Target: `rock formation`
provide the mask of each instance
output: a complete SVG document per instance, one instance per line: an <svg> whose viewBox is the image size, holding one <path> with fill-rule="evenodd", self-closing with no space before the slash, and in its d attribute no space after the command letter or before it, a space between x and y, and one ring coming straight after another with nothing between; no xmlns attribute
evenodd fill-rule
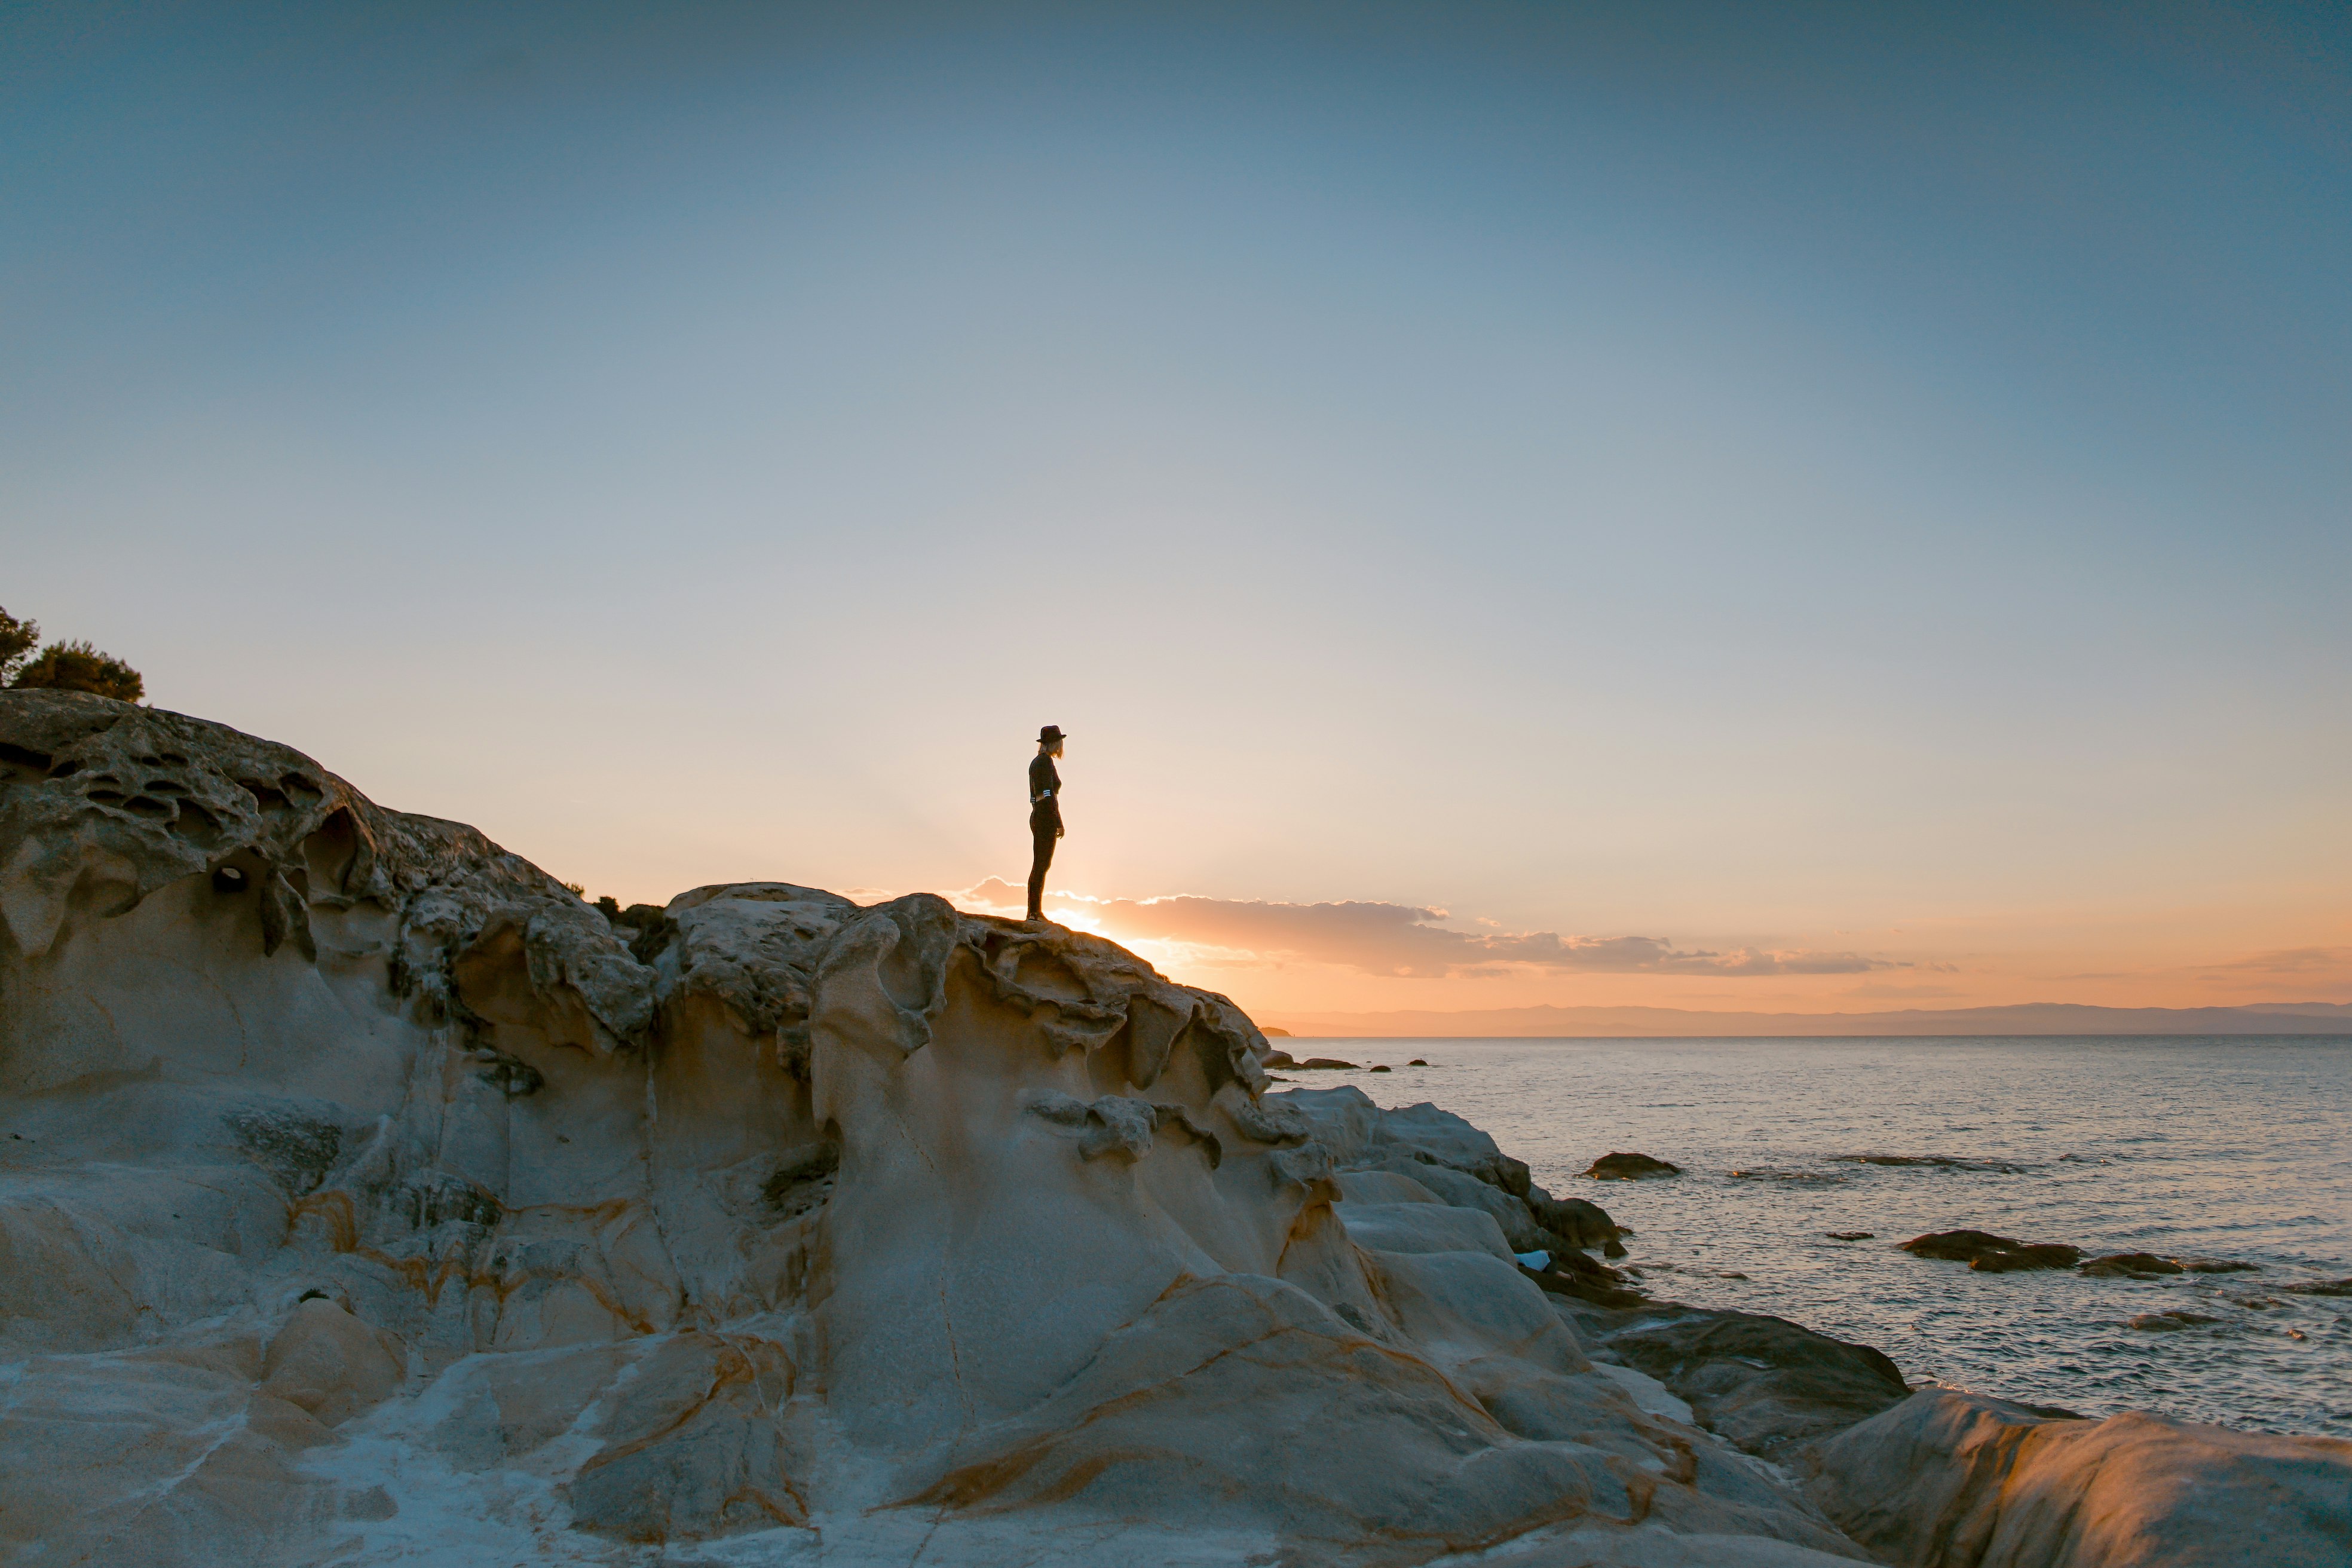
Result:
<svg viewBox="0 0 2352 1568"><path fill-rule="evenodd" d="M1483 1133L1430 1105L1383 1112L1354 1088L1268 1093L1265 1038L1236 1007L1084 933L963 915L928 894L870 906L787 883L715 885L610 918L467 826L383 810L299 753L203 721L79 693L0 693L0 1563L776 1563L1422 1564L1822 1564L1864 1558L1878 1527L1849 1506L1883 1450L1842 1461L1839 1433L1918 1405L1883 1357L1768 1318L1597 1300L1541 1283L1611 1274L1578 1249L1622 1247L1603 1210L1548 1195ZM1974 1460L1933 1436L1910 1440L1903 1479ZM1817 1503L1765 1457L1809 1463Z"/></svg>
<svg viewBox="0 0 2352 1568"><path fill-rule="evenodd" d="M2045 1564L2089 1565L2260 1564L2263 1568L2340 1568L2352 1553L2352 1446L2326 1438L2275 1436L2175 1422L2133 1411L2099 1421L2062 1418L1976 1394L1929 1391L1827 1440L1802 1457L1812 1494L1853 1538L1890 1563L1927 1568L2020 1568Z"/></svg>

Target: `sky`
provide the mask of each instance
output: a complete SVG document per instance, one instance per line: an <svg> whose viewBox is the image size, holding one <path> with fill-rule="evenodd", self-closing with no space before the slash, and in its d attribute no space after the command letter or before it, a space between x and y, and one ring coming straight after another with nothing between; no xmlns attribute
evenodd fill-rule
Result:
<svg viewBox="0 0 2352 1568"><path fill-rule="evenodd" d="M2352 997L2352 16L2341 5L0 5L0 605L137 665L152 701L298 746L387 806L464 820L588 891L655 903L698 884L764 879L1016 911L1026 867L1025 767L1040 724L1070 731L1054 911L1260 1013L1603 1005L1827 1011L2059 1001L2150 1006Z"/></svg>

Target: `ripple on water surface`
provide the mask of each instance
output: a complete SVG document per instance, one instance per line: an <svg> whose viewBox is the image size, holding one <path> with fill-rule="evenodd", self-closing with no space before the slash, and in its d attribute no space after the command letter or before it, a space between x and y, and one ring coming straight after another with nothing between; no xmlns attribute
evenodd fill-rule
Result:
<svg viewBox="0 0 2352 1568"><path fill-rule="evenodd" d="M1386 1106L1430 1100L1486 1129L1558 1195L1591 1196L1636 1233L1629 1245L1653 1294L1700 1305L1772 1313L1886 1351L1909 1375L2097 1415L2130 1406L2256 1429L2352 1436L2352 1298L2295 1293L2286 1286L2352 1275L2352 1038L1812 1040L1313 1040L1317 1052L1395 1065L1391 1074L1314 1075L1307 1088L1353 1082ZM1906 1256L1895 1245L1921 1233L1959 1228L2083 1247L2085 1257L2133 1252L2258 1264L2254 1271L2092 1279L2071 1270L1990 1273ZM1641 1151L1685 1167L1675 1178L1594 1184L1576 1174L1609 1151Z"/></svg>

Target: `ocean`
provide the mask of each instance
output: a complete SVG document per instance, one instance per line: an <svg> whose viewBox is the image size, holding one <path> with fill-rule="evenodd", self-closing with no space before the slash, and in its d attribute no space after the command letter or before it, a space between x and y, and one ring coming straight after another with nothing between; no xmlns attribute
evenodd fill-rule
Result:
<svg viewBox="0 0 2352 1568"><path fill-rule="evenodd" d="M1431 1101L1483 1127L1556 1195L1592 1198L1632 1231L1629 1259L1654 1297L1775 1315L1886 1352L1908 1376L2096 1416L2132 1407L2256 1430L2352 1436L2352 1299L2296 1293L2286 1286L2352 1276L2352 1037L1910 1038L1906 1039L1284 1040L1294 1053L1392 1065L1391 1073L1287 1072L1299 1086L1358 1085L1384 1107ZM2134 1251L2253 1263L2255 1269L2137 1280L2057 1271L1992 1274L1903 1254L1895 1245L1917 1234L1964 1227L2084 1247L2086 1256ZM1643 1152L1684 1167L1671 1179L1594 1183L1577 1173L1610 1151ZM2168 1312L2210 1320L2159 1330L2129 1323ZM1869 1164L1856 1155L1949 1163Z"/></svg>

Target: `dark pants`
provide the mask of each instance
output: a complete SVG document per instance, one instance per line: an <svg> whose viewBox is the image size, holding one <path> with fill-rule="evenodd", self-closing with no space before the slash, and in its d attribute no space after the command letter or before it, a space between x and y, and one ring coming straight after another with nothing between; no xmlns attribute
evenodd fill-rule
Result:
<svg viewBox="0 0 2352 1568"><path fill-rule="evenodd" d="M1039 808L1032 811L1033 863L1027 885L1028 919L1043 919L1041 902L1046 874L1053 858L1061 826L1057 809Z"/></svg>

